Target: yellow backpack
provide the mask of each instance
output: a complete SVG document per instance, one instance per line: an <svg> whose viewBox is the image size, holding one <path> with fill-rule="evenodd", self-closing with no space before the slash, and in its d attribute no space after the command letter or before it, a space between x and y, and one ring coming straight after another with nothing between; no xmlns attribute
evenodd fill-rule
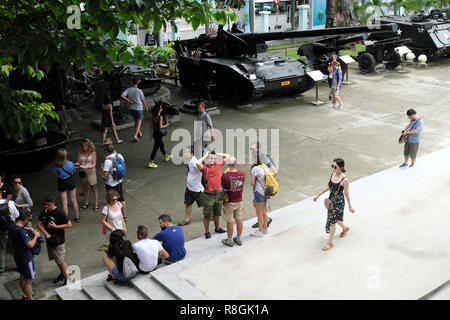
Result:
<svg viewBox="0 0 450 320"><path fill-rule="evenodd" d="M273 197L277 195L279 188L279 184L271 170L264 164L260 165L264 170L265 172L265 180L266 184L265 195L271 197Z"/></svg>

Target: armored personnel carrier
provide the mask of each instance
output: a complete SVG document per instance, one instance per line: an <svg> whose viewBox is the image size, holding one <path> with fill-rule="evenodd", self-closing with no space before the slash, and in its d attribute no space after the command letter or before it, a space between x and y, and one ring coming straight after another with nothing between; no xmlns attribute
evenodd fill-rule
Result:
<svg viewBox="0 0 450 320"><path fill-rule="evenodd" d="M427 55L429 58L433 58L450 55L450 8L439 9L431 10L429 14L421 14L409 17L397 16L385 16L380 18L381 24L389 24L396 23L399 29L395 32L390 32L374 33L370 35L369 40L380 40L387 39L399 36L402 39L411 39L407 46L414 52L416 56L423 54Z"/></svg>
<svg viewBox="0 0 450 320"><path fill-rule="evenodd" d="M180 82L184 87L201 91L206 82L213 82L213 94L236 103L242 103L259 99L264 95L294 93L301 93L313 88L314 83L306 73L315 69L308 60L291 58L267 53L267 41L294 38L307 38L325 36L359 34L377 32L395 32L398 27L394 24L383 24L380 29L375 29L371 26L332 28L317 30L291 31L285 31L261 33L234 33L227 31L220 24L217 35L202 35L195 39L181 40L176 41L174 47L176 51Z"/></svg>

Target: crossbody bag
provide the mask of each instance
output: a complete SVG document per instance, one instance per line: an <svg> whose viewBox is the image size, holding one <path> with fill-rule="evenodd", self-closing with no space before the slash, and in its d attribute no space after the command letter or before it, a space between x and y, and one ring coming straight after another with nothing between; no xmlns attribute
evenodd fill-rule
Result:
<svg viewBox="0 0 450 320"><path fill-rule="evenodd" d="M329 197L324 199L324 204L325 208L329 211L331 211L333 210L335 205L333 200L332 201ZM339 186L337 191L336 194L340 194L339 193L341 186L342 181L347 177L344 177L344 179L343 177L339 183ZM331 174L330 179L331 182L332 176L334 174ZM331 190L330 192L330 197L331 195Z"/></svg>
<svg viewBox="0 0 450 320"><path fill-rule="evenodd" d="M399 138L398 141L399 144L403 144L407 142L408 140L408 135L404 135L402 134ZM412 131L416 125L421 119L420 117L414 124L409 131ZM403 131L401 132L403 133Z"/></svg>

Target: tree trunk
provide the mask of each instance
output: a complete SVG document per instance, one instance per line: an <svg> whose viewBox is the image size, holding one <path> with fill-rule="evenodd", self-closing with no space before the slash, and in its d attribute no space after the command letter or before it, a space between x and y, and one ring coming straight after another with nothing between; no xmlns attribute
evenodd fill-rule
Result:
<svg viewBox="0 0 450 320"><path fill-rule="evenodd" d="M255 5L254 0L249 0L249 14L250 30L251 32L255 32Z"/></svg>
<svg viewBox="0 0 450 320"><path fill-rule="evenodd" d="M336 27L340 27L353 26L355 23L355 17L353 7L353 1L349 0L328 0L327 2L326 17L327 15L326 28Z"/></svg>
<svg viewBox="0 0 450 320"><path fill-rule="evenodd" d="M291 26L292 30L296 30L297 25L296 24L296 9L297 11L296 4L296 0L291 0L290 3L290 10L291 8L290 14Z"/></svg>

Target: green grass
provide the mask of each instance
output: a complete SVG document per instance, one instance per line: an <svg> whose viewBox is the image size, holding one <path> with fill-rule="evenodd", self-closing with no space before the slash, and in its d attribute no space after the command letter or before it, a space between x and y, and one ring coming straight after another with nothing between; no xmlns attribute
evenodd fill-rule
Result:
<svg viewBox="0 0 450 320"><path fill-rule="evenodd" d="M355 49L356 50L341 50L339 54L344 55L357 56L359 51L360 52L365 51L365 46L360 44L356 44ZM279 50L281 48L278 48L279 52L277 52L277 54L283 56L287 56L296 59L300 58L300 57L297 53L297 49L282 50Z"/></svg>

